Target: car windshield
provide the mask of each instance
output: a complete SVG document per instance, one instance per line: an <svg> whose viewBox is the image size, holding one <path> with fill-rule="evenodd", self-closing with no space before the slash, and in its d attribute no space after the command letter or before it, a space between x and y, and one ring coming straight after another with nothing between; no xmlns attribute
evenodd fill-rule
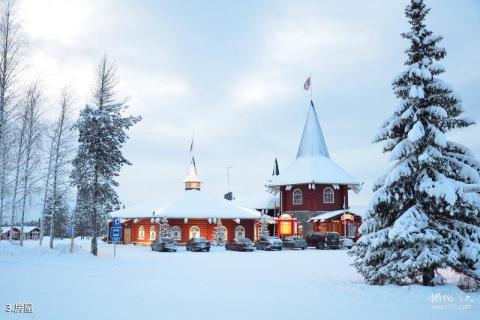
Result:
<svg viewBox="0 0 480 320"><path fill-rule="evenodd" d="M243 239L242 239L237 240L241 243L247 244L249 245L253 243L250 239L245 238Z"/></svg>
<svg viewBox="0 0 480 320"><path fill-rule="evenodd" d="M161 238L161 241L167 243L172 243L175 241L171 238Z"/></svg>
<svg viewBox="0 0 480 320"><path fill-rule="evenodd" d="M207 239L202 237L197 237L199 238L194 238L194 241L197 242L207 242Z"/></svg>

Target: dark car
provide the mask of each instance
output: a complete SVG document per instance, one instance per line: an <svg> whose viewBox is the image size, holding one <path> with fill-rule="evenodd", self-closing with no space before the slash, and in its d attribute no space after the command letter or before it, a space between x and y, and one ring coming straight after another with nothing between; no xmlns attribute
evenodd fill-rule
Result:
<svg viewBox="0 0 480 320"><path fill-rule="evenodd" d="M167 251L168 252L177 251L177 247L176 249L177 244L173 238L166 237L162 237L162 238L156 240L152 242L151 247L152 251L156 251L163 252Z"/></svg>
<svg viewBox="0 0 480 320"><path fill-rule="evenodd" d="M283 239L283 246L284 248L297 249L301 249L303 250L307 248L307 244L304 238L303 237L295 236L291 236Z"/></svg>
<svg viewBox="0 0 480 320"><path fill-rule="evenodd" d="M308 246L311 247L315 247L318 249L340 249L339 234L336 232L317 232L319 233L314 233L308 236L306 240Z"/></svg>
<svg viewBox="0 0 480 320"><path fill-rule="evenodd" d="M191 251L210 251L210 247L211 245L209 241L206 238L202 237L197 237L190 239L186 244L186 250Z"/></svg>
<svg viewBox="0 0 480 320"><path fill-rule="evenodd" d="M263 238L256 241L256 248L259 250L282 250L283 244L281 239L277 237L271 236L272 237Z"/></svg>
<svg viewBox="0 0 480 320"><path fill-rule="evenodd" d="M255 250L254 242L247 238L242 238L244 239L235 239L231 241L227 242L225 246L226 250L243 251L251 251Z"/></svg>

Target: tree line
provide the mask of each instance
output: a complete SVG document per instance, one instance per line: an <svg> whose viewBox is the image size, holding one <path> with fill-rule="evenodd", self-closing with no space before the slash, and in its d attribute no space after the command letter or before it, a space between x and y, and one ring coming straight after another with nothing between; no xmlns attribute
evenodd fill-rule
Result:
<svg viewBox="0 0 480 320"><path fill-rule="evenodd" d="M0 5L0 226L6 225L10 227L9 240L13 241L13 227L18 224L22 234L32 197L41 198L40 234L39 245L43 245L44 236L49 235L49 247L53 248L55 238L71 235L71 251L75 235L92 236L91 253L97 255L97 237L105 231L109 211L119 208L120 202L115 189L118 185L117 178L122 166L131 164L123 155L122 148L128 138L126 131L142 118L125 114L127 109L126 100L117 99L115 89L118 82L115 65L103 55L96 71L96 77L90 101L78 112L74 107L72 94L66 83L55 104L47 101L37 80L29 83L22 78L23 60L27 42L16 14L15 0L1 0ZM44 115L46 111L56 114L54 120L48 120ZM18 243L23 246L23 236Z"/></svg>

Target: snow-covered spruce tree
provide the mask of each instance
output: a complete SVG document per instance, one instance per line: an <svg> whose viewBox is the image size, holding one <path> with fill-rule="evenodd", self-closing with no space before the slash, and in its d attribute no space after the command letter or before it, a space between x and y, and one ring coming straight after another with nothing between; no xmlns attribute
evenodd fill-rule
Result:
<svg viewBox="0 0 480 320"><path fill-rule="evenodd" d="M163 217L160 222L160 237L170 237L171 235L171 228L168 221L167 217Z"/></svg>
<svg viewBox="0 0 480 320"><path fill-rule="evenodd" d="M466 147L448 140L445 134L451 130L470 126L473 122L461 117L463 111L460 100L455 96L452 89L438 77L446 70L437 62L445 57L446 51L437 44L443 39L427 29L423 21L429 11L422 0L412 0L405 11L412 30L401 35L412 43L407 53L406 69L393 81L393 90L400 102L393 115L383 123L373 142L384 142L384 152L390 152L391 169L374 184L374 194L367 211L367 215L360 229L362 235L351 253L355 256L354 265L367 281L373 284L418 282L421 277L424 285L434 285L435 269L448 267L474 278L480 279L480 194L466 192L465 186L480 183L480 164Z"/></svg>
<svg viewBox="0 0 480 320"><path fill-rule="evenodd" d="M91 221L92 233L91 251L93 255L97 255L97 238L101 229L105 227L109 212L120 204L115 188L119 185L116 179L123 165L131 163L122 155L122 147L128 138L126 131L141 119L140 117L124 116L123 112L128 108L123 101L116 101L114 91L117 80L114 66L103 57L98 67L96 83L92 104L87 106L81 111L80 116L75 125L79 135L79 145L77 154L73 162L73 168L71 176L72 182L80 194L78 198L89 203L82 203L82 208L90 208L83 213L88 215Z"/></svg>
<svg viewBox="0 0 480 320"><path fill-rule="evenodd" d="M270 234L269 233L268 225L269 225L268 217L264 214L262 214L262 216L260 220L259 228L259 232L260 238L264 239L268 238Z"/></svg>
<svg viewBox="0 0 480 320"><path fill-rule="evenodd" d="M226 229L222 224L221 219L217 219L217 225L214 227L213 236L214 243L217 245L224 245L227 239Z"/></svg>

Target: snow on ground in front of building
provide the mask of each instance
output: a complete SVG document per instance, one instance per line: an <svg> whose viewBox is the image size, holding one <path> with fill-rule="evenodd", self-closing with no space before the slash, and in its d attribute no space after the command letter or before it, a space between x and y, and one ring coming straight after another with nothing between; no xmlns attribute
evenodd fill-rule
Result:
<svg viewBox="0 0 480 320"><path fill-rule="evenodd" d="M0 319L82 319L206 319L210 320L263 319L287 320L307 318L318 319L437 319L480 319L480 293L465 294L453 285L431 287L413 286L368 286L350 265L351 259L344 250L315 250L268 252L260 251L242 253L225 251L223 247L214 247L211 252L187 252L182 246L177 253L163 253L153 252L147 247L130 245L117 247L117 257L113 258L113 246L105 243L100 243L99 258L88 254L89 240L77 240L74 254L69 254L69 240L55 241L55 250L37 247L37 242L27 241L23 248L4 241L0 242L0 302L3 310L6 304L33 303L33 314L12 314L0 309ZM446 301L432 302L432 296L441 297Z"/></svg>

